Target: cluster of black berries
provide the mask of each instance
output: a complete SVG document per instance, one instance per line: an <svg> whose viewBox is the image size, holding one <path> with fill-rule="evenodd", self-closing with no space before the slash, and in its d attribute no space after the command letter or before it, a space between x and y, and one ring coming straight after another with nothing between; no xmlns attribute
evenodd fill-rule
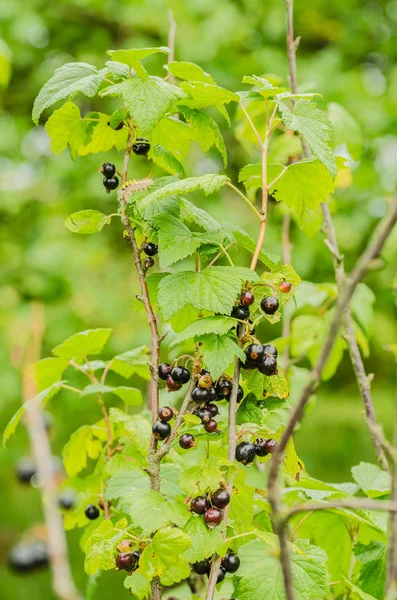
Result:
<svg viewBox="0 0 397 600"><path fill-rule="evenodd" d="M153 257L158 253L158 247L155 243L151 242L147 242L143 247L143 250L147 257L144 262L145 271L146 270L154 265L154 261Z"/></svg>
<svg viewBox="0 0 397 600"><path fill-rule="evenodd" d="M217 584L223 581L227 573L235 573L239 568L240 564L240 560L238 556L230 550L222 560L217 580ZM205 559L192 565L193 569L197 574L202 575L209 575L211 567L211 559Z"/></svg>
<svg viewBox="0 0 397 600"><path fill-rule="evenodd" d="M105 162L99 170L104 176L103 180L103 184L108 194L109 192L118 188L119 184L119 180L116 175L116 168L114 164L110 162Z"/></svg>
<svg viewBox="0 0 397 600"><path fill-rule="evenodd" d="M191 375L189 370L185 367L177 366L173 367L168 363L161 363L158 370L158 375L160 379L166 381L167 388L169 392L177 391L177 390L181 389L182 385L186 383L190 380Z"/></svg>
<svg viewBox="0 0 397 600"><path fill-rule="evenodd" d="M204 520L207 525L211 529L220 524L222 520L222 511L230 502L230 496L227 490L223 488L218 488L214 493L200 496L193 498L190 505L190 510L195 513L200 515L204 515Z"/></svg>
<svg viewBox="0 0 397 600"><path fill-rule="evenodd" d="M233 307L231 314L232 317L242 320L247 320L250 315L249 307L253 304L255 299L253 293L248 290L242 293L240 297L240 303L236 306Z"/></svg>
<svg viewBox="0 0 397 600"><path fill-rule="evenodd" d="M116 557L116 570L126 570L130 574L138 568L141 555L140 551L132 551L132 546L130 540L122 540L118 545L117 549L119 551Z"/></svg>
<svg viewBox="0 0 397 600"><path fill-rule="evenodd" d="M46 566L49 564L48 546L43 540L31 540L19 543L12 547L8 556L8 566L14 571L18 573L25 573L33 571Z"/></svg>
<svg viewBox="0 0 397 600"><path fill-rule="evenodd" d="M263 374L269 376L277 374L277 357L278 353L276 348L271 344L260 345L262 344L253 343L246 347L244 351L246 356L246 361L242 366L246 369L258 369Z"/></svg>
<svg viewBox="0 0 397 600"><path fill-rule="evenodd" d="M154 423L152 427L152 431L156 438L160 440L164 440L170 435L171 431L171 427L168 421L172 419L174 415L173 410L169 407L163 407L159 409L159 419Z"/></svg>
<svg viewBox="0 0 397 600"><path fill-rule="evenodd" d="M266 440L262 438L258 438L253 444L249 442L242 442L237 445L236 450L236 460L241 463L245 465L253 462L256 456L264 457L273 452L277 446L277 442L272 438Z"/></svg>

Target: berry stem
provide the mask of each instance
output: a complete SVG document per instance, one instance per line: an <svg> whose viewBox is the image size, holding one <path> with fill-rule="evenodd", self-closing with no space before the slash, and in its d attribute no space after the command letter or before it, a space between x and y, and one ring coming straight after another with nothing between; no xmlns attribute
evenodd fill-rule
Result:
<svg viewBox="0 0 397 600"><path fill-rule="evenodd" d="M260 222L262 221L262 216L251 201L233 184L229 181L227 181L226 185L237 193L249 207L255 215Z"/></svg>

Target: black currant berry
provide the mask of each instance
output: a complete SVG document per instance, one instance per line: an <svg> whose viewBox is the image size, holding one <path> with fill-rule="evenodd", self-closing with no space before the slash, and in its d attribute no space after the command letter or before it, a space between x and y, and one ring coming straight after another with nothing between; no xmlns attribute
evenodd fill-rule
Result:
<svg viewBox="0 0 397 600"><path fill-rule="evenodd" d="M261 373L265 375L270 376L275 374L277 370L277 360L274 356L270 355L265 355L259 363L258 365L258 369Z"/></svg>
<svg viewBox="0 0 397 600"><path fill-rule="evenodd" d="M195 415L198 416L203 424L207 423L211 420L212 416L211 411L206 407L201 407L195 411Z"/></svg>
<svg viewBox="0 0 397 600"><path fill-rule="evenodd" d="M201 374L198 381L198 385L202 388L207 389L211 387L212 385L212 377L208 374Z"/></svg>
<svg viewBox="0 0 397 600"><path fill-rule="evenodd" d="M214 419L210 419L208 422L204 423L204 427L205 431L209 433L213 433L217 431L217 423Z"/></svg>
<svg viewBox="0 0 397 600"><path fill-rule="evenodd" d="M133 551L132 554L137 564L139 562L141 555L142 554L138 551Z"/></svg>
<svg viewBox="0 0 397 600"><path fill-rule="evenodd" d="M160 363L158 370L158 374L159 378L163 380L167 380L168 376L170 375L172 370L172 366L168 363L162 363L161 365Z"/></svg>
<svg viewBox="0 0 397 600"><path fill-rule="evenodd" d="M103 183L104 187L109 191L117 189L117 188L119 185L119 179L115 176L109 178L105 177L104 176Z"/></svg>
<svg viewBox="0 0 397 600"><path fill-rule="evenodd" d="M274 356L276 359L278 355L278 352L276 348L271 344L265 344L263 347L264 354Z"/></svg>
<svg viewBox="0 0 397 600"><path fill-rule="evenodd" d="M201 403L208 402L210 398L210 395L207 389L199 387L195 387L192 391L191 396L192 400L199 404Z"/></svg>
<svg viewBox="0 0 397 600"><path fill-rule="evenodd" d="M8 558L8 565L14 572L21 573L32 571L40 567L48 565L49 561L48 548L46 543L41 540L33 540L19 543L11 548Z"/></svg>
<svg viewBox="0 0 397 600"><path fill-rule="evenodd" d="M268 451L266 448L266 442L267 441L262 438L258 438L254 443L256 454L256 455L260 457L264 457L268 455Z"/></svg>
<svg viewBox="0 0 397 600"><path fill-rule="evenodd" d="M131 552L124 553L120 552L116 557L116 564L119 569L124 569L122 570L130 571L137 567L135 558Z"/></svg>
<svg viewBox="0 0 397 600"><path fill-rule="evenodd" d="M241 320L245 320L249 318L250 312L248 308L242 305L238 305L238 306L233 307L231 314L232 317Z"/></svg>
<svg viewBox="0 0 397 600"><path fill-rule="evenodd" d="M292 284L286 281L282 281L279 285L279 290L283 293L289 293L291 290Z"/></svg>
<svg viewBox="0 0 397 600"><path fill-rule="evenodd" d="M155 263L153 258L151 257L147 257L144 261L144 266L145 270L146 270L154 266Z"/></svg>
<svg viewBox="0 0 397 600"><path fill-rule="evenodd" d="M219 414L219 410L217 405L210 403L211 404L207 404L206 407L210 412L212 417L214 417L218 415Z"/></svg>
<svg viewBox="0 0 397 600"><path fill-rule="evenodd" d="M143 249L146 255L150 257L151 257L155 256L158 252L158 246L155 244L151 242L147 242L149 243L146 243Z"/></svg>
<svg viewBox="0 0 397 600"><path fill-rule="evenodd" d="M221 509L226 507L230 502L230 496L227 490L220 488L218 490L214 492L211 496L211 503L216 507Z"/></svg>
<svg viewBox="0 0 397 600"><path fill-rule="evenodd" d="M173 418L174 414L171 408L169 407L161 407L159 410L159 419L164 422L170 421Z"/></svg>
<svg viewBox="0 0 397 600"><path fill-rule="evenodd" d="M17 462L16 469L15 471L17 479L22 483L30 483L32 478L37 472L36 467L32 459L26 457Z"/></svg>
<svg viewBox="0 0 397 600"><path fill-rule="evenodd" d="M182 434L179 439L179 444L181 448L185 449L189 449L195 446L195 442L194 437L190 434Z"/></svg>
<svg viewBox="0 0 397 600"><path fill-rule="evenodd" d="M132 147L133 151L136 155L147 155L150 149L150 145L149 141L145 138L137 138L134 143Z"/></svg>
<svg viewBox="0 0 397 600"><path fill-rule="evenodd" d="M240 565L240 560L238 556L236 554L232 553L227 553L223 559L222 560L221 566L224 568L227 573L235 573L238 569Z"/></svg>
<svg viewBox="0 0 397 600"><path fill-rule="evenodd" d="M168 391L171 392L180 390L182 386L174 381L172 377L169 375L167 378L166 383Z"/></svg>
<svg viewBox="0 0 397 600"><path fill-rule="evenodd" d="M192 499L190 506L190 510L195 513L198 514L204 514L205 512L209 507L207 498L204 496L199 496L197 497Z"/></svg>
<svg viewBox="0 0 397 600"><path fill-rule="evenodd" d="M222 582L225 578L226 574L226 570L221 566L219 569L219 571L217 579L217 584Z"/></svg>
<svg viewBox="0 0 397 600"><path fill-rule="evenodd" d="M213 402L218 400L218 395L216 390L214 386L211 386L207 391L209 395L209 402Z"/></svg>
<svg viewBox="0 0 397 600"><path fill-rule="evenodd" d="M99 516L100 513L98 507L92 504L89 505L85 507L85 514L88 519L91 520L96 520Z"/></svg>
<svg viewBox="0 0 397 600"><path fill-rule="evenodd" d="M244 351L248 361L253 364L257 364L264 354L264 349L262 345L253 343L246 347Z"/></svg>
<svg viewBox="0 0 397 600"><path fill-rule="evenodd" d="M277 443L275 439L271 438L269 438L265 443L265 447L268 453L270 453L270 454L274 452L277 446Z"/></svg>
<svg viewBox="0 0 397 600"><path fill-rule="evenodd" d="M253 293L249 291L246 291L242 293L240 297L240 302L244 307L248 307L253 304L253 303L255 299Z"/></svg>
<svg viewBox="0 0 397 600"><path fill-rule="evenodd" d="M171 431L171 427L169 423L161 421L157 421L153 424L152 429L152 431L155 437L160 440L164 440L170 435Z"/></svg>
<svg viewBox="0 0 397 600"><path fill-rule="evenodd" d="M255 446L248 442L242 442L236 446L236 460L241 463L245 465L250 463L254 460L256 455Z"/></svg>
<svg viewBox="0 0 397 600"><path fill-rule="evenodd" d="M208 559L204 559L204 560L197 562L192 565L193 570L198 574L201 575L209 574L211 567L210 562Z"/></svg>
<svg viewBox="0 0 397 600"><path fill-rule="evenodd" d="M267 296L262 299L261 303L261 307L264 313L268 315L272 315L278 310L279 306L279 302L277 298L273 296Z"/></svg>
<svg viewBox="0 0 397 600"><path fill-rule="evenodd" d="M219 379L215 387L219 398L225 398L229 396L230 396L232 389L232 385L231 381L227 379L222 378L220 379Z"/></svg>
<svg viewBox="0 0 397 600"><path fill-rule="evenodd" d="M219 525L222 520L222 515L221 511L217 508L215 507L211 507L206 510L204 514L204 519L208 527L212 528L218 525Z"/></svg>
<svg viewBox="0 0 397 600"><path fill-rule="evenodd" d="M75 495L73 491L67 490L62 490L60 495L58 499L58 503L59 507L65 510L70 510L74 507L75 503Z"/></svg>
<svg viewBox="0 0 397 600"><path fill-rule="evenodd" d="M237 403L240 403L243 398L244 398L244 391L240 384L238 387L237 398Z"/></svg>
<svg viewBox="0 0 397 600"><path fill-rule="evenodd" d="M190 379L190 373L188 369L184 367L178 366L177 366L173 368L171 372L171 376L174 381L179 384L183 384L187 383Z"/></svg>
<svg viewBox="0 0 397 600"><path fill-rule="evenodd" d="M110 162L106 162L101 166L101 171L106 178L110 178L114 176L116 172L116 168L114 164Z"/></svg>

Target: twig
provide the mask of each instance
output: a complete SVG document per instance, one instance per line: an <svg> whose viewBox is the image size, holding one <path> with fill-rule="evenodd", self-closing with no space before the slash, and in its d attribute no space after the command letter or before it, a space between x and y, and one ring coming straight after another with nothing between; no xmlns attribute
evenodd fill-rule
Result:
<svg viewBox="0 0 397 600"><path fill-rule="evenodd" d="M168 47L169 47L171 51L168 56L168 63L170 63L174 61L175 53L175 44L176 24L173 13L172 9L169 9L168 12L169 26Z"/></svg>
<svg viewBox="0 0 397 600"><path fill-rule="evenodd" d="M270 137L267 132L262 148L262 211L260 229L259 235L250 267L251 270L255 270L264 241L267 223L268 190L267 183L267 159ZM267 124L269 127L269 122L267 119Z"/></svg>
<svg viewBox="0 0 397 600"><path fill-rule="evenodd" d="M385 511L393 513L397 513L397 501L387 500L375 500L368 498L348 498L344 499L337 499L324 502L306 502L295 506L286 511L286 513L281 520L285 525L293 515L303 512L313 512L323 510L341 509L342 508L356 510L370 510Z"/></svg>
<svg viewBox="0 0 397 600"><path fill-rule="evenodd" d="M227 181L226 185L230 188L234 190L244 201L254 213L260 222L261 220L262 222L262 216L260 213L249 199L235 186L229 181Z"/></svg>
<svg viewBox="0 0 397 600"><path fill-rule="evenodd" d="M244 106L243 102L240 102L239 105L246 118L252 129L258 142L258 144L261 150L263 149L263 143L261 137L252 120L248 112Z"/></svg>
<svg viewBox="0 0 397 600"><path fill-rule="evenodd" d="M225 254L228 249L237 243L236 241L233 241L225 247L222 247L222 249L211 261L208 265L208 267L212 266L223 254Z"/></svg>
<svg viewBox="0 0 397 600"><path fill-rule="evenodd" d="M387 573L386 594L385 596L387 600L394 600L397 590L397 515L394 513L390 513L389 522L389 544L387 561ZM391 501L397 502L397 461L392 461L391 486ZM395 419L393 441L394 448L397 448L397 398L396 396Z"/></svg>

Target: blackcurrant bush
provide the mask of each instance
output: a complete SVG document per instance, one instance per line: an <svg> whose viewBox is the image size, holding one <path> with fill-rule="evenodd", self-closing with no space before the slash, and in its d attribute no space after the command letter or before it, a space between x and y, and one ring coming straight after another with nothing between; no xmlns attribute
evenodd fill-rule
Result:
<svg viewBox="0 0 397 600"><path fill-rule="evenodd" d="M204 514L205 512L209 507L208 501L206 497L204 496L199 496L197 497L192 499L190 506L190 510L195 513L198 514Z"/></svg>
<svg viewBox="0 0 397 600"><path fill-rule="evenodd" d="M267 441L262 438L258 438L254 443L256 454L256 455L260 457L264 457L268 455L268 451L266 448L266 442Z"/></svg>
<svg viewBox="0 0 397 600"><path fill-rule="evenodd" d="M230 496L227 490L223 489L224 488L219 488L218 490L214 492L211 496L211 503L216 507L221 509L226 507L230 502Z"/></svg>
<svg viewBox="0 0 397 600"><path fill-rule="evenodd" d="M217 431L217 423L214 419L210 419L208 422L204 423L204 427L205 431L209 433L213 433Z"/></svg>
<svg viewBox="0 0 397 600"><path fill-rule="evenodd" d="M110 162L106 162L101 166L101 171L106 178L110 178L114 176L116 172L116 168L114 164Z"/></svg>
<svg viewBox="0 0 397 600"><path fill-rule="evenodd" d="M278 352L276 348L271 344L265 344L263 347L264 354L274 356L276 359L278 355Z"/></svg>
<svg viewBox="0 0 397 600"><path fill-rule="evenodd" d="M150 257L151 257L155 256L158 252L158 246L155 244L151 242L147 242L149 243L146 243L143 249L146 255Z"/></svg>
<svg viewBox="0 0 397 600"><path fill-rule="evenodd" d="M116 564L119 569L124 569L122 570L130 571L137 567L135 558L131 552L120 552L116 557Z"/></svg>
<svg viewBox="0 0 397 600"><path fill-rule="evenodd" d="M152 429L152 431L155 437L160 440L164 440L170 435L171 431L171 427L169 423L161 421L157 421L153 424Z"/></svg>
<svg viewBox="0 0 397 600"><path fill-rule="evenodd" d="M69 490L62 490L60 494L58 499L58 503L59 507L65 510L70 510L74 507L75 503L75 495L73 491Z"/></svg>
<svg viewBox="0 0 397 600"><path fill-rule="evenodd" d="M264 350L263 346L259 344L253 343L246 347L244 351L248 361L253 364L257 364L264 354Z"/></svg>
<svg viewBox="0 0 397 600"><path fill-rule="evenodd" d="M216 390L214 386L211 386L207 391L209 395L209 402L213 402L218 400L218 395Z"/></svg>
<svg viewBox="0 0 397 600"><path fill-rule="evenodd" d="M195 415L199 417L200 418L202 423L207 423L211 420L212 416L211 411L206 407L201 407L195 411Z"/></svg>
<svg viewBox="0 0 397 600"><path fill-rule="evenodd" d="M277 360L274 356L270 355L265 355L259 363L258 366L258 370L263 374L269 376L276 374L277 368Z"/></svg>
<svg viewBox="0 0 397 600"><path fill-rule="evenodd" d="M90 520L96 520L99 516L100 513L98 507L92 504L88 505L87 505L85 509L85 513L86 517Z"/></svg>
<svg viewBox="0 0 397 600"><path fill-rule="evenodd" d="M115 176L111 177L104 177L103 182L104 187L109 191L117 189L119 185L119 179Z"/></svg>
<svg viewBox="0 0 397 600"><path fill-rule="evenodd" d="M255 299L253 293L249 291L246 291L242 293L240 297L240 302L244 307L248 307L253 304L253 303Z"/></svg>
<svg viewBox="0 0 397 600"><path fill-rule="evenodd" d="M182 386L174 381L170 374L167 378L166 383L168 391L171 392L180 390Z"/></svg>
<svg viewBox="0 0 397 600"><path fill-rule="evenodd" d="M154 259L151 257L147 257L144 261L144 267L146 270L154 266Z"/></svg>
<svg viewBox="0 0 397 600"><path fill-rule="evenodd" d="M179 439L179 444L181 448L185 449L189 449L195 446L195 442L194 437L190 434L182 434Z"/></svg>
<svg viewBox="0 0 397 600"><path fill-rule="evenodd" d="M277 446L277 443L275 439L271 438L265 442L265 447L268 453L270 453L270 454L274 452Z"/></svg>
<svg viewBox="0 0 397 600"><path fill-rule="evenodd" d="M147 155L150 149L150 145L149 141L145 138L137 138L134 143L132 147L133 151L136 155Z"/></svg>
<svg viewBox="0 0 397 600"><path fill-rule="evenodd" d="M250 463L254 460L256 455L255 446L248 442L242 442L236 446L236 460L241 463L245 465Z"/></svg>
<svg viewBox="0 0 397 600"><path fill-rule="evenodd" d="M210 412L212 417L214 417L218 415L219 414L219 410L217 405L210 403L211 404L207 404L206 407Z"/></svg>
<svg viewBox="0 0 397 600"><path fill-rule="evenodd" d="M217 508L215 507L211 507L206 510L204 514L204 519L208 527L212 528L218 525L219 525L222 520L222 515L221 511Z"/></svg>
<svg viewBox="0 0 397 600"><path fill-rule="evenodd" d="M221 566L219 569L219 571L217 579L217 584L222 582L225 578L226 574L226 570Z"/></svg>
<svg viewBox="0 0 397 600"><path fill-rule="evenodd" d="M216 390L219 398L225 398L229 396L230 396L232 389L232 384L230 380L224 378L220 378L216 384Z"/></svg>
<svg viewBox="0 0 397 600"><path fill-rule="evenodd" d="M188 369L184 367L179 366L175 366L172 370L171 372L171 376L174 381L179 384L183 384L187 383L190 379L190 373Z"/></svg>
<svg viewBox="0 0 397 600"><path fill-rule="evenodd" d="M168 376L170 375L172 370L172 366L168 363L162 363L161 365L160 363L158 370L158 374L159 378L163 380L167 380Z"/></svg>
<svg viewBox="0 0 397 600"><path fill-rule="evenodd" d="M224 568L227 573L235 573L238 569L240 565L240 560L238 556L236 554L232 553L227 553L223 559L222 560L221 566Z"/></svg>
<svg viewBox="0 0 397 600"><path fill-rule="evenodd" d="M33 461L29 457L24 457L17 463L15 473L16 471L16 476L18 480L22 483L30 483L32 478L37 472L36 467Z"/></svg>
<svg viewBox="0 0 397 600"><path fill-rule="evenodd" d="M204 560L197 562L192 565L193 570L198 574L201 575L209 574L211 567L210 562L208 559L204 559Z"/></svg>
<svg viewBox="0 0 397 600"><path fill-rule="evenodd" d="M250 313L249 309L245 306L241 305L239 305L232 308L231 316L237 319L241 320L245 320L249 318Z"/></svg>
<svg viewBox="0 0 397 600"><path fill-rule="evenodd" d="M159 410L159 419L164 422L170 421L173 418L174 414L171 408L169 407L161 407Z"/></svg>
<svg viewBox="0 0 397 600"><path fill-rule="evenodd" d="M199 404L200 403L208 402L210 398L210 395L207 389L199 387L195 387L192 391L191 396L192 400Z"/></svg>
<svg viewBox="0 0 397 600"><path fill-rule="evenodd" d="M279 290L283 293L289 293L291 290L292 284L286 281L282 281L279 285Z"/></svg>
<svg viewBox="0 0 397 600"><path fill-rule="evenodd" d="M261 307L264 313L268 315L272 315L277 311L279 307L279 303L278 299L274 296L267 296L262 299L261 303Z"/></svg>

